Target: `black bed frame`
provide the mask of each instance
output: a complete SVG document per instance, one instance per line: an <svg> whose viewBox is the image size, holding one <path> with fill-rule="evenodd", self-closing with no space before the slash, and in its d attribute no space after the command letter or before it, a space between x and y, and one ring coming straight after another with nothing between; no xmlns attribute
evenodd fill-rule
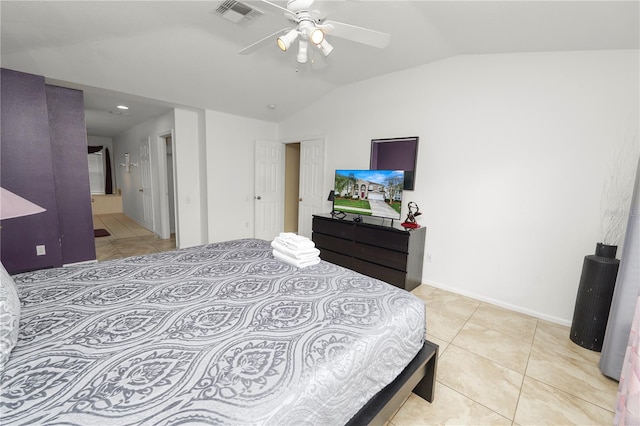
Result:
<svg viewBox="0 0 640 426"><path fill-rule="evenodd" d="M396 379L371 398L367 404L348 422L346 426L383 425L397 411L412 392L429 402L433 401L434 396L437 361L439 346L429 341L425 340L423 347Z"/></svg>

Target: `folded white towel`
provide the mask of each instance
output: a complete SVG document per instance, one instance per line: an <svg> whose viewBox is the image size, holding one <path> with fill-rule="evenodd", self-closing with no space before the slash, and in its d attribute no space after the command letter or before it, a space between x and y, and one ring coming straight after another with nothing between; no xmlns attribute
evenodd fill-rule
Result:
<svg viewBox="0 0 640 426"><path fill-rule="evenodd" d="M309 259L302 260L293 258L282 253L277 250L272 251L274 257L286 263L290 264L299 268L303 268L309 266L310 266L320 263L320 258L316 257Z"/></svg>
<svg viewBox="0 0 640 426"><path fill-rule="evenodd" d="M279 234L279 237L286 240L296 242L306 242L310 241L310 239L304 236L289 232L283 232Z"/></svg>
<svg viewBox="0 0 640 426"><path fill-rule="evenodd" d="M298 239L294 239L286 237L275 237L274 241L276 241L281 244L292 250L302 250L315 248L315 243L311 240L305 237L301 237Z"/></svg>
<svg viewBox="0 0 640 426"><path fill-rule="evenodd" d="M296 250L291 249L276 240L271 242L271 246L275 249L293 258L301 260L305 260L311 258L319 256L320 252L317 248L312 248Z"/></svg>
<svg viewBox="0 0 640 426"><path fill-rule="evenodd" d="M282 232L280 233L279 234L280 239L281 238L293 240L307 240L309 239L305 237L292 232Z"/></svg>

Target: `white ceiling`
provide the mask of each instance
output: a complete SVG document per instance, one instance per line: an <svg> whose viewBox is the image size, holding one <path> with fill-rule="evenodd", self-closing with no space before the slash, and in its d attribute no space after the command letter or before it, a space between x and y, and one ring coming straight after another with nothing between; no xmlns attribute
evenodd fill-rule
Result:
<svg viewBox="0 0 640 426"><path fill-rule="evenodd" d="M296 63L295 52L280 52L273 41L247 57L236 52L265 36L292 25L281 15L268 13L247 24L234 24L212 13L223 1L13 1L1 0L1 67L45 76L50 83L84 89L88 134L112 136L140 122L178 106L209 109L276 122L283 120L336 87L457 55L526 52L640 48L640 1L376 1L356 0L316 1L314 7L330 19L390 33L392 42L383 50L328 36L335 49L328 58L326 67L314 70ZM109 112L122 103L130 105L129 115L116 115ZM261 8L261 1L244 1L256 8ZM273 1L284 7L287 1Z"/></svg>

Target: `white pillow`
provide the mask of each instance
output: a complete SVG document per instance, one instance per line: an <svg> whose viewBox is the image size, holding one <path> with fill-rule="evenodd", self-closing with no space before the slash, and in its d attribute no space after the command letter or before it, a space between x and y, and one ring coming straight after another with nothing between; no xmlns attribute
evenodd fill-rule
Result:
<svg viewBox="0 0 640 426"><path fill-rule="evenodd" d="M17 342L19 331L20 303L16 286L14 281L0 262L1 269L0 274L0 372L8 360L11 352Z"/></svg>

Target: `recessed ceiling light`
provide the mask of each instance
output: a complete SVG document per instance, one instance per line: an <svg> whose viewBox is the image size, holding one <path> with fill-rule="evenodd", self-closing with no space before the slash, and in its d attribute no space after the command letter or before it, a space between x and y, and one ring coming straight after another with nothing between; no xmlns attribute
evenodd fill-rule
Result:
<svg viewBox="0 0 640 426"><path fill-rule="evenodd" d="M118 105L117 108L123 110L128 110L129 108L127 106L123 105Z"/></svg>
<svg viewBox="0 0 640 426"><path fill-rule="evenodd" d="M275 104L268 104L267 107L272 110L275 110L277 107L277 105Z"/></svg>

